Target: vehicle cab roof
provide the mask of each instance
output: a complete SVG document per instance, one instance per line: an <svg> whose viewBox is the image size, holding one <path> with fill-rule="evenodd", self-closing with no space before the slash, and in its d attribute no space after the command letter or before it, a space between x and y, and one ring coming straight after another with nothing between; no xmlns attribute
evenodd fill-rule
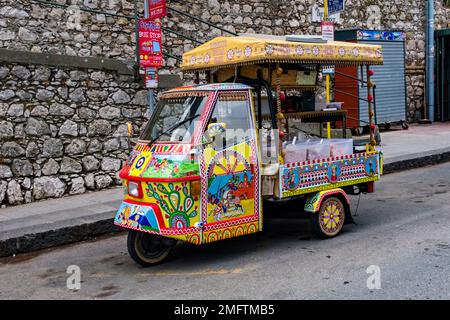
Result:
<svg viewBox="0 0 450 320"><path fill-rule="evenodd" d="M218 83L216 84L210 84L192 85L180 87L164 92L164 95L169 95L173 94L182 93L186 94L199 92L212 91L229 91L248 90L253 88L245 84L227 83Z"/></svg>

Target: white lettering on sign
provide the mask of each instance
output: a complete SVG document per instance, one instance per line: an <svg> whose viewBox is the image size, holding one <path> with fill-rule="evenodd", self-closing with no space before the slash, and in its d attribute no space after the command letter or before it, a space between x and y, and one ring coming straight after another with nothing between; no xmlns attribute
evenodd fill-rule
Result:
<svg viewBox="0 0 450 320"><path fill-rule="evenodd" d="M313 6L312 9L312 22L322 22L324 19L324 8L317 6ZM340 13L337 13L329 15L329 21L335 22L337 24L341 24L341 18Z"/></svg>
<svg viewBox="0 0 450 320"><path fill-rule="evenodd" d="M367 14L368 18L367 23L367 27L371 29L377 29L381 28L381 10L379 6L375 5L372 5L367 7Z"/></svg>

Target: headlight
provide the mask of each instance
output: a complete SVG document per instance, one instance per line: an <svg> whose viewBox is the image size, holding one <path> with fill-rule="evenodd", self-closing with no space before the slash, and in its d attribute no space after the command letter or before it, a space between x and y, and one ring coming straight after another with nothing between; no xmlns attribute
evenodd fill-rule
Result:
<svg viewBox="0 0 450 320"><path fill-rule="evenodd" d="M128 184L128 193L130 196L137 197L141 197L140 193L139 184L136 182L131 182L131 180Z"/></svg>

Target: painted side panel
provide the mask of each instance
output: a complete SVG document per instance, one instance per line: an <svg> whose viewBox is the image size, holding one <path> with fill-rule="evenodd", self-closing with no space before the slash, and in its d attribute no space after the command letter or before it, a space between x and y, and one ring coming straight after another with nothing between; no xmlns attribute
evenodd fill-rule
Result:
<svg viewBox="0 0 450 320"><path fill-rule="evenodd" d="M249 112L251 121L250 127L252 132L247 140L223 150L208 146L203 149L200 159L200 167L202 186L202 199L201 203L203 228L203 244L237 236L258 232L261 218L260 177L258 149L256 137L254 111L250 99L249 91L246 91L248 109L241 112ZM212 108L208 114L212 114Z"/></svg>
<svg viewBox="0 0 450 320"><path fill-rule="evenodd" d="M381 172L380 167L380 153L363 153L334 158L326 159L319 161L312 161L301 163L296 163L284 165L280 171L281 190L283 198L323 191L327 191L346 186L354 185L379 180Z"/></svg>

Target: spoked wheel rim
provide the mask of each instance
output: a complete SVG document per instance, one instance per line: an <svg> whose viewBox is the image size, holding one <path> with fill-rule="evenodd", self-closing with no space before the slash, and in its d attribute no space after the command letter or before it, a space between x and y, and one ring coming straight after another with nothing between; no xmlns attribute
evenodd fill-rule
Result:
<svg viewBox="0 0 450 320"><path fill-rule="evenodd" d="M342 229L344 225L345 219L345 210L344 206L340 200L335 198L328 199L322 204L319 215L319 224L321 229L323 233L330 237L338 235Z"/></svg>
<svg viewBox="0 0 450 320"><path fill-rule="evenodd" d="M164 238L160 236L146 233L138 233L135 239L135 244L136 252L142 260L152 263L156 261L163 260L169 253L172 247L172 246L164 243Z"/></svg>

